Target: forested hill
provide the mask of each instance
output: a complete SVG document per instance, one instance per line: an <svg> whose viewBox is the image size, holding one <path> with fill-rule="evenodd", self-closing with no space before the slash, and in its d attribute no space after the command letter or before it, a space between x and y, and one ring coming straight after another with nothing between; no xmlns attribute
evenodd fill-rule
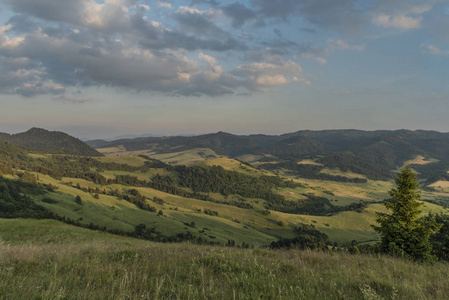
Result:
<svg viewBox="0 0 449 300"><path fill-rule="evenodd" d="M80 140L65 133L56 131L50 131L38 128L32 128L25 132L11 135L6 133L0 133L0 139L10 143L16 146L28 149L44 151L54 153L63 153L87 156L101 156L103 155L87 144Z"/></svg>
<svg viewBox="0 0 449 300"><path fill-rule="evenodd" d="M295 166L301 159L313 159L323 167L336 168L347 171L363 174L372 179L389 179L392 175L391 171L400 167L407 161L421 155L435 163L416 166L421 174L425 174L426 178L442 177L449 168L449 133L419 130L415 131L407 130L387 131L335 130L313 131L308 130L280 135L237 135L221 132L190 137L155 137L117 140L109 142L98 140L87 143L97 148L115 147L121 145L128 151L141 150L149 150L159 153L165 153L188 150L196 148L210 148L220 155L225 155L233 158L248 154L259 156L259 163L265 161L270 163L261 166L272 169L287 169L299 175L305 175Z"/></svg>

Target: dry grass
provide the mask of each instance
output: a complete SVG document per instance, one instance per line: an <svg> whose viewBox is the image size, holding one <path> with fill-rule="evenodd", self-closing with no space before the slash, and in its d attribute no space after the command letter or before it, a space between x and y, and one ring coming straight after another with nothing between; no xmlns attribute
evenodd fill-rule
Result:
<svg viewBox="0 0 449 300"><path fill-rule="evenodd" d="M366 178L366 176L364 175L351 172L344 172L340 170L336 169L333 169L325 168L319 173L331 174L330 175L347 177L348 178Z"/></svg>
<svg viewBox="0 0 449 300"><path fill-rule="evenodd" d="M430 185L428 186L430 187L436 187L445 188L449 188L449 181L438 181Z"/></svg>
<svg viewBox="0 0 449 300"><path fill-rule="evenodd" d="M420 154L413 159L406 161L403 165L403 167L410 165L423 165L435 162L438 162L438 160L433 158L426 158Z"/></svg>
<svg viewBox="0 0 449 300"><path fill-rule="evenodd" d="M304 160L302 160L298 162L298 164L313 165L317 165L321 166L324 165L313 160L307 159Z"/></svg>

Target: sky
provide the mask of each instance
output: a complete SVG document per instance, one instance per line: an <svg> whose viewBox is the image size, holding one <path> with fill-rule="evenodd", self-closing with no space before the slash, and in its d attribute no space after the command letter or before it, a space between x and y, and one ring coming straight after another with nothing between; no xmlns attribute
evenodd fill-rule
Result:
<svg viewBox="0 0 449 300"><path fill-rule="evenodd" d="M107 138L130 134L176 135L181 134L198 134L222 131L238 134L264 133L277 134L307 129L421 129L449 132L449 1L381 0L255 0L242 1L198 0L183 1L92 0L0 0L0 132L16 133L35 127L63 131L84 139Z"/></svg>

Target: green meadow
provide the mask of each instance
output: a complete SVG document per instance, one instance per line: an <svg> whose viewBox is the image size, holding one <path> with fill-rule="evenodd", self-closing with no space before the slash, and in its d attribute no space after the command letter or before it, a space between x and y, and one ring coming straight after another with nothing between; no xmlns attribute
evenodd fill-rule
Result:
<svg viewBox="0 0 449 300"><path fill-rule="evenodd" d="M123 237L75 227L52 220L0 219L0 299L301 299L446 299L449 292L448 263L421 264L386 256L354 255L338 252L318 252L295 250L271 250L263 248L243 249L218 246L200 246L187 243L165 244Z"/></svg>
<svg viewBox="0 0 449 300"><path fill-rule="evenodd" d="M246 209L233 206L178 196L150 188L126 186L121 184L100 185L86 179L66 177L58 179L39 173L34 173L38 177L38 184L53 185L55 191L34 197L36 202L55 213L86 225L93 224L112 230L119 230L132 233L137 225L143 224L148 228L153 228L159 234L165 236L173 236L177 234L192 234L206 242L224 244L233 239L238 246L244 243L255 246L267 245L280 238L292 238L296 236L294 229L299 224L308 224L327 234L330 241L342 244L355 240L360 243L370 242L378 240L378 236L371 227L375 222L375 212L384 210L382 204L368 204L362 211L345 211L329 215L317 216L285 213L272 210L265 214L264 199L244 198L238 195L223 195L219 193L207 193L214 199L220 201L243 201L252 205L253 209ZM391 182L369 180L365 183L347 183L297 178L292 178L294 182L300 183L300 187L279 189L275 192L283 196L288 201L303 201L310 195L326 197L337 207L367 201L379 201L388 198L388 191L392 186ZM203 148L189 151L169 154L189 161L195 153L201 160L193 162L189 165L211 166L218 165L227 170L257 177L265 175L277 176L269 172L252 167L239 161L223 157L210 158L204 157ZM107 179L112 179L119 175L135 176L140 180L148 180L155 175L170 175L166 169L147 169L134 171L104 170L99 173ZM125 192L130 189L134 189L147 198L146 203L155 208L156 212L139 209L136 205L111 195L112 191ZM129 152L122 155L109 155L99 158L101 162L124 164L133 167L142 167L145 159ZM447 213L449 209L430 203L426 203L422 212ZM435 193L426 191L423 195L430 200L439 197ZM97 196L85 189L98 190L102 192ZM77 204L74 200L77 195L82 199L82 204ZM218 215L207 215L205 211L215 211ZM164 201L160 203L150 200L156 198ZM48 203L45 198L54 199L54 203ZM165 158L169 161L168 153Z"/></svg>

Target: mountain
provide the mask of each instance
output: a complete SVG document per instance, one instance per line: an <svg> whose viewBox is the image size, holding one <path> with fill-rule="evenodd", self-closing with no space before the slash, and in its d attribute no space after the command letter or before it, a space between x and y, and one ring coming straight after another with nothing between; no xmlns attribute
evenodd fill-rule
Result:
<svg viewBox="0 0 449 300"><path fill-rule="evenodd" d="M40 128L32 128L25 132L16 134L0 133L0 139L16 146L28 149L48 151L54 153L67 153L88 156L101 156L103 155L87 144L76 138L62 132L45 130Z"/></svg>
<svg viewBox="0 0 449 300"><path fill-rule="evenodd" d="M449 169L449 133L419 130L397 130L393 131L383 130L373 131L351 130L328 130L318 131L304 130L280 135L234 135L229 133L221 132L190 137L152 137L111 141L88 141L87 143L96 148L123 146L127 151L150 150L156 153L166 153L190 150L197 148L210 148L218 154L236 158L249 154L259 156L259 162L269 161L271 165L263 164L259 166L270 170L285 169L298 175L306 175L299 171L296 165L301 159L313 159L323 167L314 167L315 176L324 168L338 168L343 171L350 171L365 175L369 178L386 180L392 177L392 171L402 166L405 162L420 156L439 161L428 165L423 164L417 165L415 169L428 175L435 169L442 176L444 170ZM310 167L307 171L307 176L311 176Z"/></svg>

